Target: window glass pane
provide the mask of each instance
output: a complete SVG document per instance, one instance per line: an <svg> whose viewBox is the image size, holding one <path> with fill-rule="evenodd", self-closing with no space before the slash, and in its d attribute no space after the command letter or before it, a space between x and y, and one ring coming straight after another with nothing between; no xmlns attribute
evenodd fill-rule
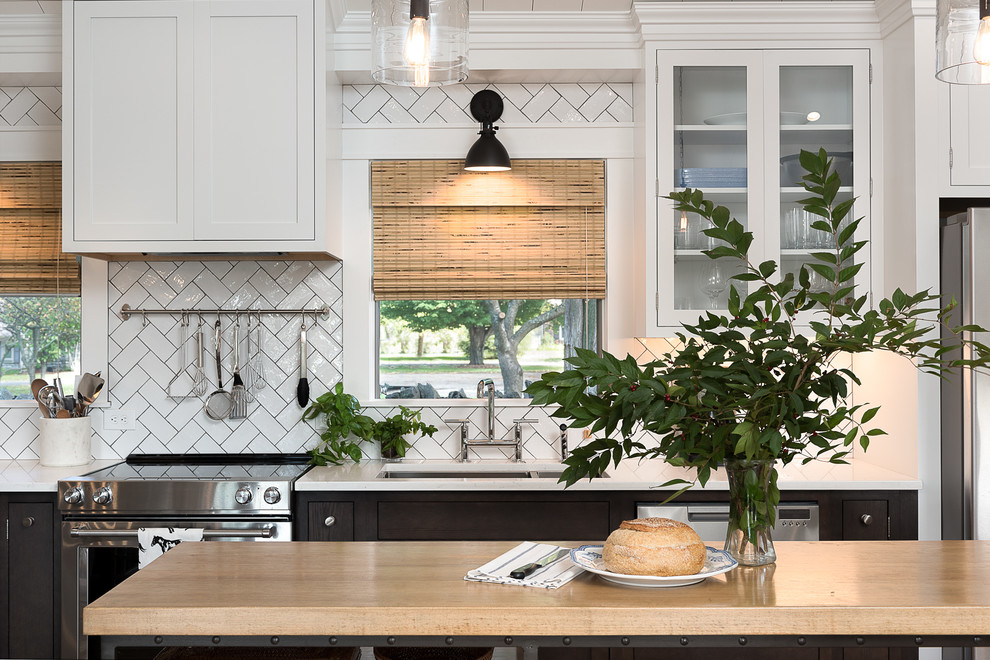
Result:
<svg viewBox="0 0 990 660"><path fill-rule="evenodd" d="M79 297L32 296L2 296L0 300L0 400L32 399L30 384L34 378L44 378L51 384L55 377L60 377L66 394L71 394L79 371L79 358L81 306Z"/></svg>
<svg viewBox="0 0 990 660"><path fill-rule="evenodd" d="M598 350L599 300L551 299L547 300L457 301L384 301L380 303L379 356L379 386L381 398L476 398L478 380L493 379L499 397L523 398L525 386L548 371L560 371L567 367L563 357L574 354L574 347Z"/></svg>

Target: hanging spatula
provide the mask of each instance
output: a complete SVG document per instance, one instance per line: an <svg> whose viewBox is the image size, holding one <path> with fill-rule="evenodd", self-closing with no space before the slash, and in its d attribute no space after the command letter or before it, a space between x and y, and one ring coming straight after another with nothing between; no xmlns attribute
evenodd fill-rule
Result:
<svg viewBox="0 0 990 660"><path fill-rule="evenodd" d="M300 407L306 407L309 402L309 385L307 377L307 355L308 351L307 338L307 328L304 314L302 318L300 333L300 379L297 388L297 400Z"/></svg>

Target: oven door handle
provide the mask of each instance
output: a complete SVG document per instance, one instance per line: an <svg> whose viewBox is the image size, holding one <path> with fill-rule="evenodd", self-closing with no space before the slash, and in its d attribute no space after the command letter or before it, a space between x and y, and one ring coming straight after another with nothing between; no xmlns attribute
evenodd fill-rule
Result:
<svg viewBox="0 0 990 660"><path fill-rule="evenodd" d="M275 532L274 528L266 528L262 529L238 530L203 529L203 538L272 538ZM82 528L71 528L69 534L73 537L137 537L137 529L121 530L106 530Z"/></svg>

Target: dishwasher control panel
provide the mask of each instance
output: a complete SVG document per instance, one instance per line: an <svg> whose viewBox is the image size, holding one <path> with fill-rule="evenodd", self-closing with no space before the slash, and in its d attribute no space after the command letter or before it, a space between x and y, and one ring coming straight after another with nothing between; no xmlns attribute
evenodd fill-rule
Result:
<svg viewBox="0 0 990 660"><path fill-rule="evenodd" d="M716 503L686 503L668 504L638 503L637 508L637 518L658 517L673 519L690 525L705 543L724 543L728 524L728 504ZM773 541L819 541L819 508L816 502L780 502L778 509L777 519L772 532Z"/></svg>

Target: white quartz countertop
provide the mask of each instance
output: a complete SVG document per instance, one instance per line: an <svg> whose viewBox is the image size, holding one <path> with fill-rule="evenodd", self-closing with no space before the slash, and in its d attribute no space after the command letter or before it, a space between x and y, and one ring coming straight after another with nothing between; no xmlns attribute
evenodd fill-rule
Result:
<svg viewBox="0 0 990 660"><path fill-rule="evenodd" d="M0 461L0 492L57 492L57 481L95 471L119 462L122 459L105 459L93 460L89 464L78 466L60 467L42 466L37 459L31 460L10 460Z"/></svg>
<svg viewBox="0 0 990 660"><path fill-rule="evenodd" d="M479 462L462 464L452 461L430 460L404 460L398 463L369 460L358 464L313 467L294 484L297 491L371 491L564 490L555 477L527 477L485 476L485 472L505 472L523 468L537 472L562 468L559 464L546 462L504 463ZM813 462L806 465L792 464L779 469L778 485L783 490L919 490L922 482L917 478L863 462L840 465ZM569 490L642 490L654 488L672 479L692 480L694 472L674 467L660 461L638 462L627 461L607 471L607 477L577 483ZM717 470L706 486L706 490L728 490L725 474ZM422 476L426 472L434 474L445 471L451 473L473 472L472 477ZM417 478L404 478L400 476L402 470L421 473ZM394 476L379 478L382 469L397 471Z"/></svg>

